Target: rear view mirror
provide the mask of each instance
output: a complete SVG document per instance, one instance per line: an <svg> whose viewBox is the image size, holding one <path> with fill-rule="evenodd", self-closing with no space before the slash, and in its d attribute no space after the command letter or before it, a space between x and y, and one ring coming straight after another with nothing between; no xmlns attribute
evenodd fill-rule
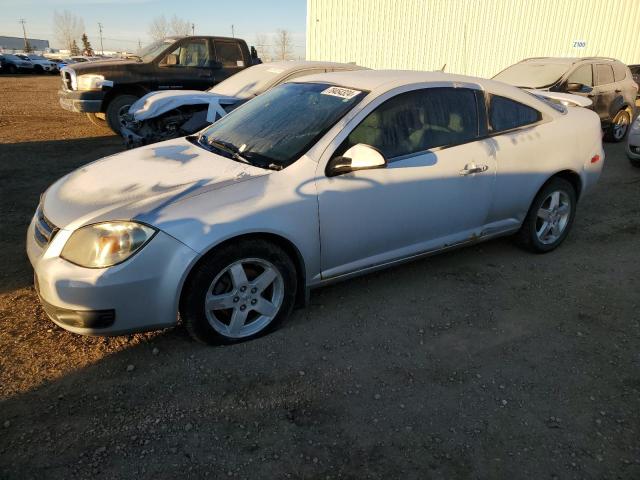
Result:
<svg viewBox="0 0 640 480"><path fill-rule="evenodd" d="M342 156L334 157L327 163L326 174L329 177L337 176L354 171L371 169L384 168L387 166L387 162L383 155L375 148L362 143L350 147Z"/></svg>

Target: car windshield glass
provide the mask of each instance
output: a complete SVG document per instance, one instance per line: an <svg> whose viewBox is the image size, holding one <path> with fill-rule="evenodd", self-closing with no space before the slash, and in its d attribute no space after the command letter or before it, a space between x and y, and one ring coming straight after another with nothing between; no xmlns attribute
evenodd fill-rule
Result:
<svg viewBox="0 0 640 480"><path fill-rule="evenodd" d="M529 63L525 62L514 65L497 74L492 79L520 87L531 88L540 88L548 86L556 82L569 69L570 65L559 63Z"/></svg>
<svg viewBox="0 0 640 480"><path fill-rule="evenodd" d="M153 43L144 48L139 52L138 57L144 62L149 62L156 58L156 57L170 45L175 42L172 40L167 40L159 41Z"/></svg>
<svg viewBox="0 0 640 480"><path fill-rule="evenodd" d="M3 58L13 60L20 60L17 56L9 54L5 54L4 53Z"/></svg>
<svg viewBox="0 0 640 480"><path fill-rule="evenodd" d="M272 89L246 103L203 131L202 137L212 146L221 145L230 147L251 163L265 167L273 164L283 169L296 161L302 155L330 128L365 96L366 92L319 83L286 83Z"/></svg>
<svg viewBox="0 0 640 480"><path fill-rule="evenodd" d="M282 77L288 69L268 64L261 64L243 70L227 79L210 89L210 92L226 96L230 96L244 99L252 97L264 92L268 86L272 85L276 79Z"/></svg>

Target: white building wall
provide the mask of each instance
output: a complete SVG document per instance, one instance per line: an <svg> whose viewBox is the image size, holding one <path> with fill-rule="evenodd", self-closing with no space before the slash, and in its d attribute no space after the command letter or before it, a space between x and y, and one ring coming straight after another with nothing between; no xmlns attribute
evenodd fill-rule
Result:
<svg viewBox="0 0 640 480"><path fill-rule="evenodd" d="M325 60L356 63L365 67L420 70L439 70L446 64L445 72L491 77L507 66L528 57L545 56L611 56L628 64L640 62L640 0L308 0L306 55L307 60Z"/></svg>

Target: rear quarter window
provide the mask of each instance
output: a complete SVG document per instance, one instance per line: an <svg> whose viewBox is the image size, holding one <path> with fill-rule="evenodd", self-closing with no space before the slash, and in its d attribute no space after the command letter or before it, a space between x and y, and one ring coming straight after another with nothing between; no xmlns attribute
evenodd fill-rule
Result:
<svg viewBox="0 0 640 480"><path fill-rule="evenodd" d="M490 97L489 114L489 125L492 132L499 132L534 124L542 119L542 115L538 110L511 99L504 97L493 95Z"/></svg>
<svg viewBox="0 0 640 480"><path fill-rule="evenodd" d="M614 78L616 82L621 81L625 79L627 75L627 68L625 65L618 63L613 63Z"/></svg>

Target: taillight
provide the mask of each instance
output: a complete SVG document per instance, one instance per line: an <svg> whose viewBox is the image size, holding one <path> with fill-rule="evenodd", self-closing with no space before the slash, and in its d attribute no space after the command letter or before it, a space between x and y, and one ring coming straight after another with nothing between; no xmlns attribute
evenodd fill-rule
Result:
<svg viewBox="0 0 640 480"><path fill-rule="evenodd" d="M598 155L594 155L591 159L591 164L596 163L600 160L600 156Z"/></svg>

